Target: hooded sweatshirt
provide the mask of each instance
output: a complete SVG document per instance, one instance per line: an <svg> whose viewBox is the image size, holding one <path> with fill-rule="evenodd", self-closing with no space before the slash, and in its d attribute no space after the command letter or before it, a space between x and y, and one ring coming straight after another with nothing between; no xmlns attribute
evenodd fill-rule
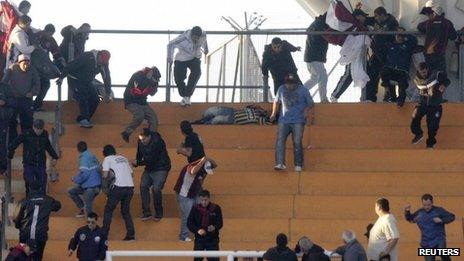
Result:
<svg viewBox="0 0 464 261"><path fill-rule="evenodd" d="M204 31L197 43L193 43L191 36L191 30L188 30L168 43L168 57L171 61L176 47L178 51L175 57L175 61L188 61L196 58L200 59L202 55L202 48L204 53L208 53L208 47L207 43L206 34Z"/></svg>
<svg viewBox="0 0 464 261"><path fill-rule="evenodd" d="M4 68L9 68L17 59L20 54L24 54L29 55L35 50L35 46L31 45L29 37L26 31L17 24L12 31L9 37L8 41L9 51L7 55L6 62L6 67Z"/></svg>

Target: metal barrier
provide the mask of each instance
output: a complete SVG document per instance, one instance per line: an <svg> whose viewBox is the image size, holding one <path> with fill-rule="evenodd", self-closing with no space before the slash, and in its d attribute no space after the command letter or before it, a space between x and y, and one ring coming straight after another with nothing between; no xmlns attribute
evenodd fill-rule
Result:
<svg viewBox="0 0 464 261"><path fill-rule="evenodd" d="M3 250L6 250L7 248L6 233L6 227L8 223L8 204L6 199L3 195L1 198L1 212L2 218L0 222L1 222L0 235L0 260L3 260L2 254Z"/></svg>
<svg viewBox="0 0 464 261"><path fill-rule="evenodd" d="M253 257L261 258L264 254L263 250L259 252L257 251L107 251L106 256L106 261L112 261L114 257L227 257L227 261L233 261L237 257L242 257L255 258Z"/></svg>

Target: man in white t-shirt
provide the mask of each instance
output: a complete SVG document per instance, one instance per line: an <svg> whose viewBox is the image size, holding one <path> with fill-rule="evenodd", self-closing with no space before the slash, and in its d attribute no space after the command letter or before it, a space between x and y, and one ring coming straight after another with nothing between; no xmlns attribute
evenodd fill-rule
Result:
<svg viewBox="0 0 464 261"><path fill-rule="evenodd" d="M398 261L398 249L397 244L399 240L400 235L398 230L396 218L390 213L389 202L386 198L381 198L376 201L375 208L376 213L379 217L370 231L367 254L368 256L368 260L374 260L376 261L387 255L389 255L392 261Z"/></svg>
<svg viewBox="0 0 464 261"><path fill-rule="evenodd" d="M103 228L108 235L109 233L113 212L120 201L121 203L121 210L122 216L125 222L126 230L126 235L123 241L128 241L135 240L135 231L133 221L130 212L130 203L134 193L133 172L129 164L128 159L123 156L116 154L115 148L111 145L106 145L103 150L103 153L105 157L102 165L103 171L103 178L109 178L109 175L114 175L114 185L109 191L106 205L104 211Z"/></svg>

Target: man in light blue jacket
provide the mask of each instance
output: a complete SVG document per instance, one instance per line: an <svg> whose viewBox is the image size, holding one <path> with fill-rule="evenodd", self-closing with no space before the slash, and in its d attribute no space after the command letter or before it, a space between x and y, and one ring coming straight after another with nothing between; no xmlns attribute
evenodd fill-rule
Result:
<svg viewBox="0 0 464 261"><path fill-rule="evenodd" d="M87 149L87 145L84 141L80 141L77 145L77 149L80 153L79 160L79 170L78 175L74 176L72 179L75 184L76 185L68 190L69 195L79 209L79 213L75 216L78 218L84 217L86 213L91 213L94 199L99 194L101 185L101 169L99 161L94 154Z"/></svg>

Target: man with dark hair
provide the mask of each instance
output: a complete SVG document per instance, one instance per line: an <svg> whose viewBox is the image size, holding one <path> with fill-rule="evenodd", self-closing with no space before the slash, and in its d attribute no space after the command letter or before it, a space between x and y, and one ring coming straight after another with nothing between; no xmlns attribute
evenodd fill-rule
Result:
<svg viewBox="0 0 464 261"><path fill-rule="evenodd" d="M202 185L205 179L208 174L213 174L213 169L217 167L217 164L211 158L203 157L202 159L190 163L183 168L180 173L174 188L179 206L181 221L179 240L183 242L190 242L189 231L187 225L187 220L191 210L199 193L202 189Z"/></svg>
<svg viewBox="0 0 464 261"><path fill-rule="evenodd" d="M24 0L23 1L22 0L18 6L18 11L23 15L28 15L30 11L31 5L32 4L28 1Z"/></svg>
<svg viewBox="0 0 464 261"><path fill-rule="evenodd" d="M304 86L300 84L298 79L294 75L289 74L286 79L284 85L280 86L273 104L272 114L270 118L271 122L275 121L277 115L279 112L277 138L275 152L275 158L276 164L274 169L279 171L286 169L285 162L285 147L286 141L291 132L292 135L294 148L294 165L296 172L301 172L303 167L304 160L302 139L305 125L309 117L314 104L308 89L304 88Z"/></svg>
<svg viewBox="0 0 464 261"><path fill-rule="evenodd" d="M106 254L107 249L108 251L107 235L104 230L100 228L97 224L98 215L93 212L89 212L87 218L87 225L79 228L71 239L68 246L68 255L70 258L77 247L77 256L78 260L82 261L99 260L105 260Z"/></svg>
<svg viewBox="0 0 464 261"><path fill-rule="evenodd" d="M104 83L105 91L103 98L104 102L109 102L111 98L111 78L109 68L109 62L111 55L109 51L105 50L91 50L93 51L85 52L76 59L70 62L65 66L57 83L61 84L63 78L68 76L68 83L76 89L77 101L78 99L80 114L76 120L82 128L90 128L94 125L89 121L98 107L100 100L96 89L93 83L94 79L97 74L101 74Z"/></svg>
<svg viewBox="0 0 464 261"><path fill-rule="evenodd" d="M80 141L77 145L77 149L80 154L79 157L79 170L78 175L72 177L72 181L76 184L67 191L69 195L80 211L76 214L76 218L81 218L93 211L93 202L96 196L99 194L101 185L100 164L96 156L87 148L87 144L83 141Z"/></svg>
<svg viewBox="0 0 464 261"><path fill-rule="evenodd" d="M47 131L44 128L44 121L40 119L36 119L33 124L33 128L24 132L15 139L10 145L8 156L11 160L13 158L16 148L21 144L23 144L23 167L24 171L23 173L26 189L26 196L29 195L30 189L30 184L34 181L38 182L40 188L40 192L45 196L47 183L46 162L46 151L52 158L51 165L55 166L59 157L53 148L50 142Z"/></svg>
<svg viewBox="0 0 464 261"><path fill-rule="evenodd" d="M43 30L35 34L35 35L40 45L48 54L52 54L54 63L59 69L63 69L66 63L60 52L58 45L56 41L53 36L55 32L55 28L53 24L47 24ZM50 81L48 78L41 75L40 78L40 90L36 98L35 98L33 107L35 111L40 111L42 107L44 99L50 87Z"/></svg>
<svg viewBox="0 0 464 261"><path fill-rule="evenodd" d="M157 222L161 220L164 215L162 197L162 190L171 167L171 161L166 148L166 144L158 132L154 132L147 128L143 128L143 132L139 136L136 159L131 162L134 167L141 166L145 166L145 168L141 178L140 189L142 200L142 208L143 210L142 221L152 219L150 207L150 189L152 189L153 199L155 214L154 220Z"/></svg>
<svg viewBox="0 0 464 261"><path fill-rule="evenodd" d="M61 208L61 203L53 198L44 194L40 185L37 181L32 181L30 185L30 195L19 202L15 211L15 216L14 220L15 226L20 231L19 236L19 242L24 243L31 239L35 240L37 245L37 251L32 254L32 260L37 261L42 260L44 248L48 239L49 219L51 212L58 212Z"/></svg>
<svg viewBox="0 0 464 261"><path fill-rule="evenodd" d="M36 70L31 65L30 56L22 54L18 56L18 61L7 69L2 82L9 85L12 96L13 102L12 106L13 110L13 114L10 120L10 129L9 131L11 139L15 139L18 135L17 130L17 117L19 114L20 123L22 132L32 128L33 116L32 106L33 102L32 98L40 91L40 79Z"/></svg>
<svg viewBox="0 0 464 261"><path fill-rule="evenodd" d="M391 255L391 260L396 261L398 260L398 249L397 245L400 237L396 219L390 212L390 208L388 199L381 198L376 201L375 208L376 213L379 217L370 231L368 247L367 252L368 260L378 260L387 255Z"/></svg>
<svg viewBox="0 0 464 261"><path fill-rule="evenodd" d="M287 237L285 234L281 233L277 235L276 240L276 247L271 248L267 250L263 256L263 260L268 261L278 261L282 260L289 261L296 261L298 260L297 256L294 251L287 247L288 241Z"/></svg>
<svg viewBox="0 0 464 261"><path fill-rule="evenodd" d="M271 44L265 46L262 58L262 63L261 68L263 76L263 80L266 85L268 85L268 74L270 70L274 83L274 94L276 94L279 87L284 84L285 78L289 73L294 74L298 79L301 82L298 77L297 72L297 68L295 64L291 52L301 51L301 47L296 47L286 41L277 37L272 39Z"/></svg>
<svg viewBox="0 0 464 261"><path fill-rule="evenodd" d="M324 64L327 60L326 55L327 57L328 44L327 40L324 39L323 35L319 35L309 34L310 32L317 31L325 31L328 27L325 22L326 16L326 12L322 15L316 17L314 21L307 30L308 35L307 35L305 52L304 55L304 61L306 62L308 70L310 74L310 79L304 83L306 88L311 89L317 84L319 88L319 95L322 103L328 102L327 93L327 86L328 76Z"/></svg>
<svg viewBox="0 0 464 261"><path fill-rule="evenodd" d="M219 251L219 232L223 226L223 221L221 207L218 205L210 202L210 194L208 190L204 190L199 193L199 204L195 204L190 212L187 223L188 229L195 235L194 248L195 251L202 251L206 250ZM219 258L207 258L208 261L219 261ZM195 261L200 261L204 258L194 258Z"/></svg>
<svg viewBox="0 0 464 261"><path fill-rule="evenodd" d="M142 123L144 119L148 121L149 128L152 132L157 130L158 121L157 116L153 109L148 105L147 98L148 95L152 96L156 94L158 85L161 75L157 67L150 67L152 68L147 67L133 74L126 87L124 94L124 99L125 109L129 111L132 115L132 120L121 135L124 141L129 142L129 138L132 132Z"/></svg>
<svg viewBox="0 0 464 261"><path fill-rule="evenodd" d="M411 205L409 204L404 208L406 220L412 223L416 223L421 232L421 240L420 244L421 248L446 248L446 236L445 225L455 221L455 215L449 212L442 207L434 206L433 201L433 196L429 194L424 194L421 199L423 207L411 214ZM441 256L441 260L446 261L451 260L450 256ZM425 257L425 261L435 260L435 257Z"/></svg>
<svg viewBox="0 0 464 261"><path fill-rule="evenodd" d="M5 69L8 69L12 64L16 63L20 54L31 55L35 48L31 41L29 37L29 33L31 29L31 24L32 20L29 16L25 15L21 15L18 19L18 24L14 28L11 33L8 40L8 50Z"/></svg>
<svg viewBox="0 0 464 261"><path fill-rule="evenodd" d="M85 52L85 45L89 37L89 33L92 27L87 23L83 23L77 30L74 26L70 25L66 26L61 30L61 34L63 39L59 47L61 53L64 58L68 63L76 59Z"/></svg>
<svg viewBox="0 0 464 261"><path fill-rule="evenodd" d="M37 245L35 241L36 240L30 239L25 243L20 243L14 247L10 248L10 252L4 261L27 261L32 260L32 254L37 251Z"/></svg>
<svg viewBox="0 0 464 261"><path fill-rule="evenodd" d="M436 4L430 8L433 12L430 19L421 23L417 27L418 31L425 34L425 38L424 53L426 62L430 65L432 70L436 71L447 72L445 56L447 45L449 40L454 40L457 38L457 34L453 24L451 21L445 18L444 9L440 6Z"/></svg>
<svg viewBox="0 0 464 261"><path fill-rule="evenodd" d="M411 144L417 144L423 139L423 132L421 126L421 121L424 116L427 115L428 138L426 143L427 148L432 149L436 143L436 139L435 137L438 131L440 122L442 115L442 110L443 94L446 88L451 83L445 72L432 71L430 67L427 63L421 63L414 79L414 82L419 90L420 97L419 102L414 111L410 127L414 137Z"/></svg>
<svg viewBox="0 0 464 261"><path fill-rule="evenodd" d="M376 35L372 37L372 42L371 46L372 54L369 58L368 63L367 70L370 80L366 85L366 99L376 103L377 100L377 96L379 77L380 72L386 62L387 52L387 44L391 44L395 41L395 37L392 35ZM367 17L365 24L373 27L375 31L396 31L399 25L394 16L388 13L384 7L379 7L374 10L374 17Z"/></svg>
<svg viewBox="0 0 464 261"><path fill-rule="evenodd" d="M395 36L395 42L386 44L387 50L386 63L380 73L382 84L385 88L387 97L389 102L397 102L398 107L403 107L406 97L406 90L409 84L409 72L412 56L417 44L417 39L412 35L407 35L399 34ZM405 28L398 27L397 32L404 32ZM396 82L398 86L399 96L396 95Z"/></svg>
<svg viewBox="0 0 464 261"><path fill-rule="evenodd" d="M126 241L135 239L135 231L134 226L130 212L130 205L134 192L133 172L126 157L117 154L115 148L111 145L106 145L103 150L104 159L102 165L103 175L103 179L114 179L114 184L111 185L104 211L103 229L108 236L109 234L113 211L120 202L121 204L121 214L125 222L126 230L126 235L123 240Z"/></svg>
<svg viewBox="0 0 464 261"><path fill-rule="evenodd" d="M209 51L205 32L198 26L194 26L191 30L188 30L169 42L168 47L167 61L170 65L174 62L174 77L179 93L182 98L180 105L183 106L190 106L191 104L190 98L193 94L196 85L201 75L201 61L202 51L206 56ZM184 83L187 76L187 69L190 69L187 85ZM174 48L178 50L174 59L173 60Z"/></svg>
<svg viewBox="0 0 464 261"><path fill-rule="evenodd" d="M204 157L205 155L203 144L198 134L194 132L190 122L184 120L180 123L180 127L182 135L185 136L185 141L181 144L177 150L177 154L180 154L187 157L189 163L196 161Z"/></svg>

